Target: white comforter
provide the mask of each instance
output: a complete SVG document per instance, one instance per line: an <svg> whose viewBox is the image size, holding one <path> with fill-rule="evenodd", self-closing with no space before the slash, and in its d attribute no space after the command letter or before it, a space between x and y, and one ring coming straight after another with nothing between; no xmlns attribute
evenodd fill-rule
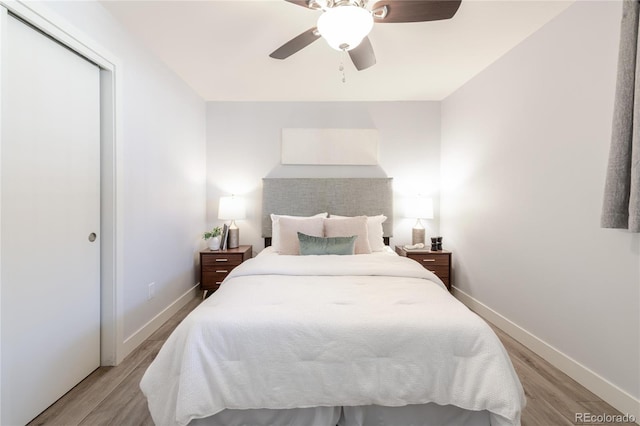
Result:
<svg viewBox="0 0 640 426"><path fill-rule="evenodd" d="M522 388L504 348L488 325L450 295L437 277L412 260L393 255L323 256L289 256L265 255L249 260L233 270L220 289L198 307L176 328L144 375L140 386L148 400L153 419L157 425L186 425L191 419L207 417L224 409L279 408L368 405L399 406L432 402L442 405L450 404L471 410L489 410L493 425L519 425L524 399Z"/></svg>

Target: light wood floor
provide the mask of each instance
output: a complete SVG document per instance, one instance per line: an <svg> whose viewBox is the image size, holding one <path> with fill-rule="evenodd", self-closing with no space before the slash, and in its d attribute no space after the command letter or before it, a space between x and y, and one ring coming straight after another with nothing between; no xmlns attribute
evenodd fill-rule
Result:
<svg viewBox="0 0 640 426"><path fill-rule="evenodd" d="M153 425L147 407L145 398L139 389L139 383L145 370L154 358L165 340L181 320L201 302L199 298L192 301L166 323L117 367L101 367L30 423L30 425L85 425L89 426L108 425L128 426L141 425ZM550 426L575 425L575 413L610 414L620 414L619 412L560 371L498 329L494 329L504 344L523 385L527 399L527 405L522 416L522 426Z"/></svg>

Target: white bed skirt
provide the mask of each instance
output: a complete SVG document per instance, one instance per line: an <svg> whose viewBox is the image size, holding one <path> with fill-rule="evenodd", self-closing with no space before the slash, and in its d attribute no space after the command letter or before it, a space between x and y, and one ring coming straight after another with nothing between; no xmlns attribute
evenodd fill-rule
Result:
<svg viewBox="0 0 640 426"><path fill-rule="evenodd" d="M195 419L190 422L188 426L299 426L303 425L308 426L336 426L340 420L342 412L342 407L310 407L312 408L272 409L249 409L245 410L233 409L226 409L212 416L201 419Z"/></svg>
<svg viewBox="0 0 640 426"><path fill-rule="evenodd" d="M345 407L321 407L286 409L280 410L266 409L236 410L228 409L207 418L192 420L188 426L337 426L490 426L489 411L472 411L449 405L443 406L433 403L429 404L411 405L400 407L367 406Z"/></svg>
<svg viewBox="0 0 640 426"><path fill-rule="evenodd" d="M490 416L488 411L470 411L451 405L442 406L434 403L429 404L409 405L401 407L387 407L375 405L350 407L343 407L343 415L338 426L490 426Z"/></svg>

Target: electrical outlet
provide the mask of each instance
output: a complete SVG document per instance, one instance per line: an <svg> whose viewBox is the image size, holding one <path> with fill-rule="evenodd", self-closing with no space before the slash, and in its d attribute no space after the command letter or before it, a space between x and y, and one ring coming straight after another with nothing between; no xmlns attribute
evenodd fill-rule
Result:
<svg viewBox="0 0 640 426"><path fill-rule="evenodd" d="M153 282L148 285L148 300L150 300L154 298L155 296L155 282Z"/></svg>

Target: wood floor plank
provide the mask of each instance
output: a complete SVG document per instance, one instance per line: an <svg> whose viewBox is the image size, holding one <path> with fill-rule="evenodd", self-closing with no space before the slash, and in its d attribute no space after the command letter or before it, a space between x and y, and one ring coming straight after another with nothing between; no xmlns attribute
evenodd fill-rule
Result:
<svg viewBox="0 0 640 426"><path fill-rule="evenodd" d="M100 367L45 411L29 423L30 426L41 425L77 425L134 371L144 359L148 359L150 355L157 353L162 343L157 341L145 341L117 367Z"/></svg>
<svg viewBox="0 0 640 426"><path fill-rule="evenodd" d="M552 407L555 414L564 417L555 419L560 423L565 420L574 425L577 413L596 413L619 414L621 413L588 390L508 335L498 328L492 326L508 352L514 367L520 379L529 402L540 405L543 400L546 406ZM524 411L523 418L532 419L531 412ZM532 418L538 418L535 414Z"/></svg>
<svg viewBox="0 0 640 426"><path fill-rule="evenodd" d="M107 425L132 426L153 424L148 409L146 399L139 388L141 378L164 342L184 317L200 303L200 297L190 302L162 326L121 364L116 367L100 368L33 421L32 425L96 426ZM618 411L502 331L493 327L507 350L527 396L527 405L522 414L522 426L563 426L575 424L575 413L582 412L600 414L620 414Z"/></svg>
<svg viewBox="0 0 640 426"><path fill-rule="evenodd" d="M494 330L511 356L516 357L529 365L542 377L565 393L575 395L575 399L579 401L601 401L599 397L585 388L567 375L554 367L548 362L495 326L492 326Z"/></svg>
<svg viewBox="0 0 640 426"><path fill-rule="evenodd" d="M512 362L521 381L527 397L528 403L539 402L543 401L547 404L550 404L554 409L554 414L561 416L568 422L572 422L575 417L575 413L585 411L585 407L575 400L575 395L566 393L541 376L525 362L518 358L513 358Z"/></svg>
<svg viewBox="0 0 640 426"><path fill-rule="evenodd" d="M139 388L139 384L146 370L146 366L137 368L95 409L80 423L80 426L97 426L118 425L123 426L152 425L154 424L149 413L146 399Z"/></svg>
<svg viewBox="0 0 640 426"><path fill-rule="evenodd" d="M522 426L573 426L572 422L568 420L565 416L556 409L554 405L545 400L541 400L534 398L532 398L527 401L527 405L523 411L521 421Z"/></svg>
<svg viewBox="0 0 640 426"><path fill-rule="evenodd" d="M101 382L113 367L101 367L96 370L90 375L28 424L29 426L44 425L53 425L78 424L100 401L100 393L95 384Z"/></svg>

